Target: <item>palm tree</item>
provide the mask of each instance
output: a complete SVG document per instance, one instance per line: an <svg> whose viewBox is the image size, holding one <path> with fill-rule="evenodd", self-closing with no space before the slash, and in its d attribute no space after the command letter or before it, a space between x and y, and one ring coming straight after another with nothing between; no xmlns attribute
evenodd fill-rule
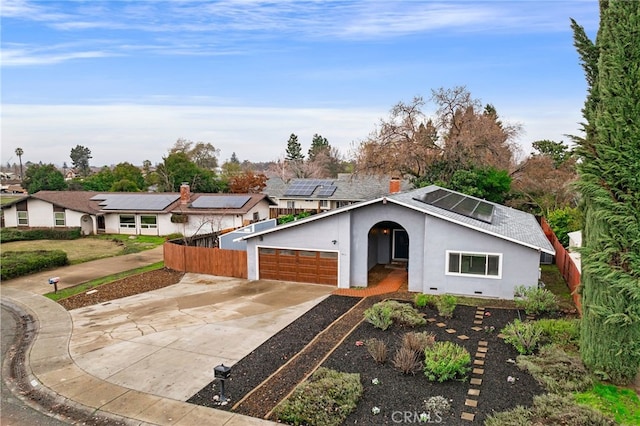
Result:
<svg viewBox="0 0 640 426"><path fill-rule="evenodd" d="M20 179L22 182L23 178L23 169L22 160L21 158L24 152L22 148L19 147L15 149L15 154L19 157L20 169Z"/></svg>

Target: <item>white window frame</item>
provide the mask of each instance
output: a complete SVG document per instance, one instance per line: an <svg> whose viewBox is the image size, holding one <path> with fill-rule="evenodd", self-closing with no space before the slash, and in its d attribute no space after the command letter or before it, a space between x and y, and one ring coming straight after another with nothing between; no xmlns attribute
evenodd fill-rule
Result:
<svg viewBox="0 0 640 426"><path fill-rule="evenodd" d="M66 221L65 212L60 212L54 211L54 226L57 227L65 227L66 225Z"/></svg>
<svg viewBox="0 0 640 426"><path fill-rule="evenodd" d="M17 211L17 226L29 226L29 222L28 211L24 210L26 211Z"/></svg>
<svg viewBox="0 0 640 426"><path fill-rule="evenodd" d="M157 229L158 226L157 221L157 215L140 215L140 228L143 229ZM155 223L144 223L142 219L146 217L152 217L155 219Z"/></svg>
<svg viewBox="0 0 640 426"><path fill-rule="evenodd" d="M446 250L445 259L445 275L493 279L502 279L502 271L503 257L502 253L477 252L453 250ZM452 253L459 256L458 271L461 271L462 260L463 256L485 256L485 274L480 274L457 272L450 272L450 261ZM488 258L490 256L498 257L498 275L489 275L488 272L489 265Z"/></svg>
<svg viewBox="0 0 640 426"><path fill-rule="evenodd" d="M330 207L330 200L324 199L319 201L319 206L322 209L329 209Z"/></svg>
<svg viewBox="0 0 640 426"><path fill-rule="evenodd" d="M119 226L120 228L131 229L135 229L136 227L136 216L132 214L120 214L119 217ZM122 220L123 217L133 217L133 223L123 223Z"/></svg>
<svg viewBox="0 0 640 426"><path fill-rule="evenodd" d="M287 203L287 209L293 209L297 208L295 206L295 201L292 200L288 200Z"/></svg>

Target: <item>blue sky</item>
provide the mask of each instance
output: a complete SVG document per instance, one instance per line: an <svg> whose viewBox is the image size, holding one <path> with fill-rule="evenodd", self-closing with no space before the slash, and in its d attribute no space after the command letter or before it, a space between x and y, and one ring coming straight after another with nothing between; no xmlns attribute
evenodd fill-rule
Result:
<svg viewBox="0 0 640 426"><path fill-rule="evenodd" d="M575 18L594 39L598 24L597 0L509 1L412 1L344 0L338 1L188 0L54 1L2 0L2 71L2 164L17 162L15 147L24 148L23 162L70 163L69 152L78 144L92 149L92 165L99 166L128 161L138 165L147 159L157 164L178 138L213 143L224 162L235 151L240 160L269 161L283 156L290 133L296 133L306 153L315 132L325 137L347 157L399 100L408 102L417 94L429 100L432 89L466 86L474 97L495 106L503 121L522 124L523 131L518 141L527 155L532 141L543 139L569 142L565 134L577 134L587 87L572 38L569 18ZM435 106L428 102L424 112L431 114Z"/></svg>

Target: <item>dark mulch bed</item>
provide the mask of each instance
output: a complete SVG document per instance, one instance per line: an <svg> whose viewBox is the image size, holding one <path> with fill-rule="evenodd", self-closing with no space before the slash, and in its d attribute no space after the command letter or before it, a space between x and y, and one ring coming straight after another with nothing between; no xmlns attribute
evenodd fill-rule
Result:
<svg viewBox="0 0 640 426"><path fill-rule="evenodd" d="M460 420L462 412L475 413L474 424L481 424L488 414L505 410L520 405L530 405L534 395L544 392L531 376L519 370L513 363L508 361L516 358L517 352L497 336L502 327L517 317L518 311L486 308L481 331L472 330L476 307L458 306L452 319L439 318L435 310L427 308L422 310L428 318L436 318L437 321L418 328L410 329L394 325L386 331L379 330L364 321L330 356L322 365L339 371L360 373L365 392L356 410L348 418L344 424L395 424L407 414L416 416L425 411L424 402L428 397L440 395L450 400L452 411L442 420L446 424L471 424ZM359 299L336 296L332 295L233 366L232 377L227 384L227 393L231 395L232 401L228 406L219 407L213 399L217 392L213 382L189 399L191 403L225 409L229 409L262 381L281 366L334 320L356 303ZM483 378L482 386L473 386L480 389L477 408L465 406L470 380L439 383L429 382L420 370L414 375L405 376L393 367L391 360L404 331L426 331L434 333L437 341L451 340L463 346L474 356L481 340L489 344L484 366L475 366L484 369L484 374L470 376ZM363 341L376 336L388 343L389 351L389 361L383 365L375 363L365 347L356 345L357 341ZM374 416L370 410L376 405L382 412ZM517 379L512 385L506 381L509 375ZM469 340L461 340L456 337L462 334L468 336ZM239 411L250 415L251 410L244 407ZM446 322L446 327L435 326L436 322ZM377 386L371 382L375 377L381 382ZM484 331L485 327L494 327L494 332ZM447 333L445 329L455 329L457 333Z"/></svg>
<svg viewBox="0 0 640 426"><path fill-rule="evenodd" d="M150 271L126 277L110 283L104 284L95 288L96 292L89 294L86 292L80 293L58 301L66 310L71 310L93 305L116 299L154 290L178 283L184 275L184 272L177 271L166 268L163 268L158 270Z"/></svg>

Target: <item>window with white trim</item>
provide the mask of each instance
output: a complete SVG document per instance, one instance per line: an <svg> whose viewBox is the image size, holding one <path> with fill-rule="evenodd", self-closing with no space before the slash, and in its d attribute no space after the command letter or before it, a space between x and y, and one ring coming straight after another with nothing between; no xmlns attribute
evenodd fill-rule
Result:
<svg viewBox="0 0 640 426"><path fill-rule="evenodd" d="M295 209L295 201L288 200L287 203L287 208L290 209Z"/></svg>
<svg viewBox="0 0 640 426"><path fill-rule="evenodd" d="M157 216L155 215L141 215L140 218L141 224L141 228L146 229L153 229L157 228Z"/></svg>
<svg viewBox="0 0 640 426"><path fill-rule="evenodd" d="M501 278L501 262L502 254L492 253L458 252L446 251L447 263L446 270L447 275L465 275L482 276L492 278Z"/></svg>
<svg viewBox="0 0 640 426"><path fill-rule="evenodd" d="M135 228L136 226L135 215L119 215L120 228Z"/></svg>
<svg viewBox="0 0 640 426"><path fill-rule="evenodd" d="M328 200L320 200L320 208L327 209L330 207L330 201Z"/></svg>
<svg viewBox="0 0 640 426"><path fill-rule="evenodd" d="M65 213L63 212L54 212L54 226L58 226L63 227L66 225Z"/></svg>
<svg viewBox="0 0 640 426"><path fill-rule="evenodd" d="M20 226L29 226L28 213L27 211L17 211L17 225Z"/></svg>

